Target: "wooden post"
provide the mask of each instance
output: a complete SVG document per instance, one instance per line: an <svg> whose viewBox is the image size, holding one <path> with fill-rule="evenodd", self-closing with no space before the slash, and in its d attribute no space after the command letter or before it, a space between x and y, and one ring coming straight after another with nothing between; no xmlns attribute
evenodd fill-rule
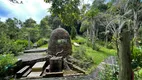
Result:
<svg viewBox="0 0 142 80"><path fill-rule="evenodd" d="M58 72L62 71L62 57L54 57L50 58L50 72Z"/></svg>

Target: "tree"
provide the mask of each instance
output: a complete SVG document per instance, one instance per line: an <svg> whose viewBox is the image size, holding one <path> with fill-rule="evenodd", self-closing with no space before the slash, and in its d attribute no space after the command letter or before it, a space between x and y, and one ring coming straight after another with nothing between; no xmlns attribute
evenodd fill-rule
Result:
<svg viewBox="0 0 142 80"><path fill-rule="evenodd" d="M48 24L48 16L47 16L41 20L39 27L41 37L49 38L48 37L50 36L51 30Z"/></svg>
<svg viewBox="0 0 142 80"><path fill-rule="evenodd" d="M55 29L59 27L59 24L61 27L62 24L60 18L56 16L51 15L51 16L48 17L48 25L52 28L50 29Z"/></svg>
<svg viewBox="0 0 142 80"><path fill-rule="evenodd" d="M113 25L110 27L114 34L119 47L118 46L117 52L118 50L119 67L119 80L132 80L132 72L131 61L131 57L130 42L132 38L131 34L134 34L132 30L133 30L132 25L131 27L132 22L131 18L126 16L130 15L130 10L128 8L128 0L120 0L119 4L118 2L117 5L116 9L119 9L114 12L116 13L112 13L116 15L112 17L114 18L109 22L108 26L109 25ZM112 7L113 9L112 10L115 8L113 7Z"/></svg>
<svg viewBox="0 0 142 80"><path fill-rule="evenodd" d="M32 28L36 26L36 21L31 18L27 19L24 23L24 27L28 28Z"/></svg>
<svg viewBox="0 0 142 80"><path fill-rule="evenodd" d="M52 2L52 7L51 5L50 11L52 15L53 16L58 17L60 20L65 26L72 27L77 26L75 24L79 18L80 11L78 5L79 7L80 1L81 0L45 0L45 2Z"/></svg>
<svg viewBox="0 0 142 80"><path fill-rule="evenodd" d="M14 20L10 18L9 17L6 21L7 28L8 30L7 34L10 38L11 39L17 39L18 34L19 30L19 29L16 25L16 20L14 18Z"/></svg>
<svg viewBox="0 0 142 80"><path fill-rule="evenodd" d="M75 19L76 21L79 17L79 12L80 14L79 10L80 11L78 7L80 2L80 0L44 0L47 2L52 2L52 5L50 9L51 14L56 16L60 18L61 22L68 26L73 26L75 22Z"/></svg>
<svg viewBox="0 0 142 80"><path fill-rule="evenodd" d="M75 27L72 27L71 32L71 37L72 39L76 38L76 31Z"/></svg>

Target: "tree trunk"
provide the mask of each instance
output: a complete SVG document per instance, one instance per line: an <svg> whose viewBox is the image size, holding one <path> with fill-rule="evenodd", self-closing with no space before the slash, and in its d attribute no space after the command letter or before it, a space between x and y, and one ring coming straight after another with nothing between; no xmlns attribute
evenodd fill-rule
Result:
<svg viewBox="0 0 142 80"><path fill-rule="evenodd" d="M137 16L138 18L137 13L138 12L134 11L134 45L137 46L138 46L138 40L137 42L138 36L138 24L139 26L137 18Z"/></svg>
<svg viewBox="0 0 142 80"><path fill-rule="evenodd" d="M87 40L89 37L89 31L87 27Z"/></svg>
<svg viewBox="0 0 142 80"><path fill-rule="evenodd" d="M105 47L107 47L108 39L107 27L106 25L105 30L105 36L106 34L105 39Z"/></svg>
<svg viewBox="0 0 142 80"><path fill-rule="evenodd" d="M31 41L30 34L29 32L28 39L28 49L32 48L31 47L30 43Z"/></svg>
<svg viewBox="0 0 142 80"><path fill-rule="evenodd" d="M131 59L130 44L130 32L128 31L124 31L118 35L120 36L119 40L119 62L120 60L119 65L119 80L132 80L132 72L131 63Z"/></svg>
<svg viewBox="0 0 142 80"><path fill-rule="evenodd" d="M95 25L94 27L95 24L92 20L92 45L94 45L94 40L95 42L94 38L95 40Z"/></svg>

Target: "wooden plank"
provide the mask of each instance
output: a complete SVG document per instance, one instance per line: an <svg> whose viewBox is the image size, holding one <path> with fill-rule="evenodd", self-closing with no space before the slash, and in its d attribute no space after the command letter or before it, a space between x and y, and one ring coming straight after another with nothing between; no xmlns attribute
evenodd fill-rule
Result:
<svg viewBox="0 0 142 80"><path fill-rule="evenodd" d="M46 61L42 61L44 62L39 62L35 63L35 64L32 68L32 72L36 72L44 70L43 69L44 64L45 66Z"/></svg>
<svg viewBox="0 0 142 80"><path fill-rule="evenodd" d="M42 72L32 72L26 77L31 78L40 77L40 76Z"/></svg>
<svg viewBox="0 0 142 80"><path fill-rule="evenodd" d="M28 68L30 67L28 66L26 66L24 67L17 72L18 73L22 73Z"/></svg>
<svg viewBox="0 0 142 80"><path fill-rule="evenodd" d="M46 68L46 72L49 72L50 70L50 66L49 64Z"/></svg>
<svg viewBox="0 0 142 80"><path fill-rule="evenodd" d="M16 77L18 78L22 77L22 76L30 67L31 66L26 66L21 69L16 73Z"/></svg>
<svg viewBox="0 0 142 80"><path fill-rule="evenodd" d="M63 72L48 72L46 73L45 73L44 77L43 75L44 78L49 77L63 77Z"/></svg>
<svg viewBox="0 0 142 80"><path fill-rule="evenodd" d="M27 76L32 70L33 69L29 69L28 71L23 74L23 77L27 77Z"/></svg>

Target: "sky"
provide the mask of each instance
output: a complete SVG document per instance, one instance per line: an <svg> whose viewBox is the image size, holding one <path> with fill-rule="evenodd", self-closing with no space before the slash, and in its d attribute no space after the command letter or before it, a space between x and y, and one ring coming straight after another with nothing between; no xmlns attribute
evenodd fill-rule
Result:
<svg viewBox="0 0 142 80"><path fill-rule="evenodd" d="M43 0L17 0L20 1L18 2L23 1L23 4L16 4L15 2L15 4L11 2L8 0L0 0L0 17L1 21L4 21L8 18L14 18L14 17L22 21L26 21L25 20L30 18L34 19L37 23L39 23L41 19L47 15L51 14L49 13L48 10L51 6L51 4L43 2L45 1Z"/></svg>
<svg viewBox="0 0 142 80"><path fill-rule="evenodd" d="M30 18L34 19L37 23L40 23L40 20L45 17L45 16L50 14L48 11L51 6L51 4L47 3L44 2L44 0L18 0L20 3L21 1L24 3L22 4L16 4L15 2L15 4L11 2L8 0L0 0L0 20L3 21L4 21L8 18L14 18L14 17L22 21L26 21L25 20ZM94 1L92 0L84 0L85 3L91 3ZM105 0L107 1L109 0Z"/></svg>

